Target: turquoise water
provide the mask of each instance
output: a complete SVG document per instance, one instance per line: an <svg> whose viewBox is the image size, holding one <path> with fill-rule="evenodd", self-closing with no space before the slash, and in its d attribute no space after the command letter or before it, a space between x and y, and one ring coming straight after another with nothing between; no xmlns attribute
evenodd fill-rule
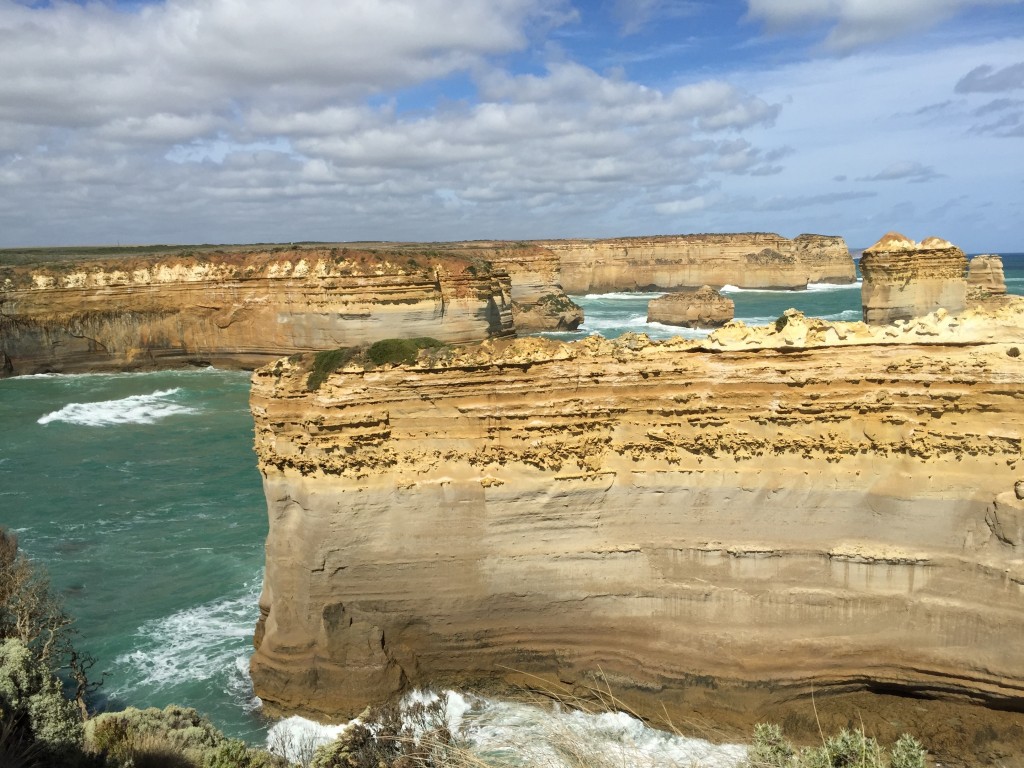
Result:
<svg viewBox="0 0 1024 768"><path fill-rule="evenodd" d="M247 406L248 374L208 370L135 374L27 377L0 381L0 525L17 531L24 551L47 566L77 623L81 647L100 659L97 668L109 672L103 690L112 707L181 704L197 707L229 734L259 741L268 726L259 716L246 673L262 572L267 513L252 448L252 425ZM844 319L859 319L859 287L827 286L804 292L731 291L739 320L769 322L791 306L813 315ZM580 337L596 331L611 336L630 330L665 336L680 330L645 325L647 294L614 294L577 298L588 314L583 331L561 337ZM1024 296L1024 256L1003 256L1009 291Z"/></svg>
<svg viewBox="0 0 1024 768"><path fill-rule="evenodd" d="M96 669L109 672L102 690L112 706L186 704L211 713L218 724L235 735L256 736L264 723L256 715L245 667L256 617L267 523L261 484L252 449L252 423L247 407L249 374L205 370L138 374L24 377L0 381L0 421L5 427L0 453L0 525L17 531L23 551L46 566L77 623L79 646L99 659Z"/></svg>

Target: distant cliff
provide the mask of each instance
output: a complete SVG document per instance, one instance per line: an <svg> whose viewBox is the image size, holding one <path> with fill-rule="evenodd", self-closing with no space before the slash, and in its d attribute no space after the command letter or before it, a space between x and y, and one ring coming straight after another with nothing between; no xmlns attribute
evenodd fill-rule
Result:
<svg viewBox="0 0 1024 768"><path fill-rule="evenodd" d="M864 718L874 733L911 728L929 743L962 737L964 754L982 755L987 729L1021 728L1022 718L1000 711L996 720L941 709L962 700L1018 713L1024 706L1024 486L1021 481L1024 428L1024 302L1017 299L993 314L969 311L957 317L942 312L897 326L825 323L791 312L766 329L730 324L703 341L590 338L572 345L534 338L424 351L416 364L394 367L345 366L313 393L307 391L308 361L284 360L254 373L251 405L270 518L265 581L252 672L256 692L271 709L345 716L408 686L499 681L588 695L600 689L650 717L744 727L759 719L791 717L813 735L816 717ZM919 697L871 721L872 711L894 693ZM867 705L830 704L832 693L878 693Z"/></svg>
<svg viewBox="0 0 1024 768"><path fill-rule="evenodd" d="M509 275L479 260L419 251L400 255L344 247L168 254L147 258L109 258L0 269L0 361L8 375L53 371L66 372L144 368L192 363L252 368L285 354L355 345L391 337L431 336L447 342L466 342L513 333Z"/></svg>
<svg viewBox="0 0 1024 768"><path fill-rule="evenodd" d="M537 243L557 254L559 262L559 282L568 294L581 294L627 290L697 288L705 284L720 288L729 284L744 288L802 289L809 283L851 283L856 279L855 267L844 240L836 236L801 235L791 240L769 232L739 234L705 234L589 240L542 241Z"/></svg>

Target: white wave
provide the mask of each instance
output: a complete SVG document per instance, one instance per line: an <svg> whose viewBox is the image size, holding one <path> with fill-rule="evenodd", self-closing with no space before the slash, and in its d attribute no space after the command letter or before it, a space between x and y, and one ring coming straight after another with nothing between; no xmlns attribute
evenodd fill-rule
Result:
<svg viewBox="0 0 1024 768"><path fill-rule="evenodd" d="M861 290L862 280L858 280L852 283L844 284L820 283L808 283L805 288L782 289L752 288L742 288L729 284L722 286L720 293L757 293L780 294L790 294L808 292L814 293L853 290Z"/></svg>
<svg viewBox="0 0 1024 768"><path fill-rule="evenodd" d="M293 764L307 765L316 748L332 741L342 734L347 729L360 722L358 718L347 723L339 725L326 725L298 716L293 716L277 722L269 729L266 740L266 748L272 753L284 757Z"/></svg>
<svg viewBox="0 0 1024 768"><path fill-rule="evenodd" d="M647 323L647 318L646 314L626 316L613 317L599 316L588 317L580 327L579 330L584 331L596 331L618 329L622 328L633 329L642 329Z"/></svg>
<svg viewBox="0 0 1024 768"><path fill-rule="evenodd" d="M862 280L857 279L855 282L845 284L823 283L808 283L805 290L809 292L828 292L848 290L860 290L862 286Z"/></svg>
<svg viewBox="0 0 1024 768"><path fill-rule="evenodd" d="M151 424L160 419L175 415L199 413L198 409L175 402L175 396L181 391L180 387L166 390L160 390L144 395L135 395L115 400L81 403L69 403L62 408L40 417L37 422L44 425L55 421L87 426L106 426L126 424Z"/></svg>
<svg viewBox="0 0 1024 768"><path fill-rule="evenodd" d="M637 301L648 300L666 295L665 291L659 292L615 292L599 294L588 294L582 297L583 300L626 300ZM581 297L571 297L577 299Z"/></svg>
<svg viewBox="0 0 1024 768"><path fill-rule="evenodd" d="M416 703L430 704L444 696L444 720L464 748L477 759L500 757L523 767L569 768L592 756L595 763L629 765L638 768L738 768L746 758L746 747L738 744L717 744L650 728L638 719L622 712L607 712L595 714L518 702L504 701L451 691L440 693L413 691L403 698L401 705L405 709ZM293 716L275 724L268 735L268 748L295 761L311 751L311 746L326 743L357 723L359 719L337 726L326 726ZM419 739L415 724L410 722L413 738Z"/></svg>
<svg viewBox="0 0 1024 768"><path fill-rule="evenodd" d="M864 317L861 309L850 309L838 313L823 315L821 319L833 321L843 321L848 322L860 320Z"/></svg>
<svg viewBox="0 0 1024 768"><path fill-rule="evenodd" d="M251 686L248 680L247 661L251 648L251 637L258 618L258 597L263 576L246 585L244 594L186 609L165 617L147 622L135 631L134 650L117 658L114 662L123 669L129 688L157 689L191 681L204 681L228 674L226 685L237 698L252 699Z"/></svg>

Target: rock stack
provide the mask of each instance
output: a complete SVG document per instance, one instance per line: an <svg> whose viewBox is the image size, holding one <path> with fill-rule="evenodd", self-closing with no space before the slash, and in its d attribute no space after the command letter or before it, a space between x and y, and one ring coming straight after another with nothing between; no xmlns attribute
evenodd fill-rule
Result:
<svg viewBox="0 0 1024 768"><path fill-rule="evenodd" d="M723 296L711 286L705 285L695 291L671 293L649 301L647 322L656 322L668 325L696 328L713 328L718 327L733 319L735 306L732 300Z"/></svg>
<svg viewBox="0 0 1024 768"><path fill-rule="evenodd" d="M864 321L870 324L881 325L925 315L941 308L953 313L961 312L966 306L967 282L966 278L967 260L963 251L947 241L936 237L930 237L918 243L898 233L890 232L863 253L860 263L862 277L862 308Z"/></svg>
<svg viewBox="0 0 1024 768"><path fill-rule="evenodd" d="M1001 295L1006 293L1005 279L1001 257L997 255L983 254L970 259L967 280L968 289L983 291L988 294Z"/></svg>

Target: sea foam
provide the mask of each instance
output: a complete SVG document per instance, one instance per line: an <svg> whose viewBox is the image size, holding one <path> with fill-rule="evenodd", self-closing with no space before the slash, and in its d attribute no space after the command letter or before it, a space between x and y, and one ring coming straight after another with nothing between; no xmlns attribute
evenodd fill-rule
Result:
<svg viewBox="0 0 1024 768"><path fill-rule="evenodd" d="M143 395L135 395L115 400L81 403L74 402L39 418L38 423L44 425L53 422L62 422L70 424L97 427L128 424L152 424L159 420L173 415L192 414L199 413L198 409L177 402L175 398L181 391L180 387L166 390L159 390Z"/></svg>
<svg viewBox="0 0 1024 768"><path fill-rule="evenodd" d="M122 669L129 688L158 689L191 681L206 681L227 674L228 678L224 683L235 698L252 699L247 663L251 647L251 638L258 616L257 604L262 577L246 585L243 594L189 608L143 624L135 633L134 650L117 658L114 662Z"/></svg>
<svg viewBox="0 0 1024 768"><path fill-rule="evenodd" d="M415 703L429 704L443 697L445 722L460 746L469 753L471 764L490 764L487 758L498 758L500 764L550 768L570 768L583 762L605 765L624 765L655 768L737 768L746 759L746 747L738 744L714 744L705 740L652 729L640 720L622 712L588 713L570 709L494 699L451 691L440 693L412 691L403 698L401 708L406 709ZM317 746L328 742L361 720L357 719L339 726L324 726L297 716L276 723L270 730L267 741L268 748L295 761ZM414 721L409 724L414 739L419 740Z"/></svg>

